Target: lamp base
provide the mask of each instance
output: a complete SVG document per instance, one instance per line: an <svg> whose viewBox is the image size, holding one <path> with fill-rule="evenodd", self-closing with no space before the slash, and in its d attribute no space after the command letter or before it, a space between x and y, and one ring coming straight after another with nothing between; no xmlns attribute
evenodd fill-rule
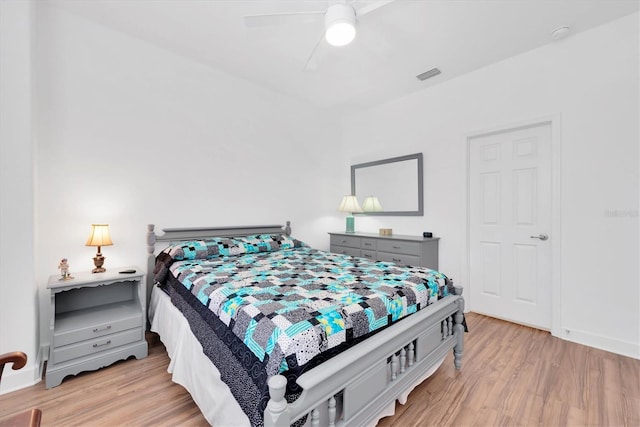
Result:
<svg viewBox="0 0 640 427"><path fill-rule="evenodd" d="M102 273L106 271L106 270L103 266L105 258L100 254L93 258L95 267L92 271L92 273Z"/></svg>
<svg viewBox="0 0 640 427"><path fill-rule="evenodd" d="M347 216L346 219L346 232L349 233L354 233L355 231L355 218L352 216Z"/></svg>

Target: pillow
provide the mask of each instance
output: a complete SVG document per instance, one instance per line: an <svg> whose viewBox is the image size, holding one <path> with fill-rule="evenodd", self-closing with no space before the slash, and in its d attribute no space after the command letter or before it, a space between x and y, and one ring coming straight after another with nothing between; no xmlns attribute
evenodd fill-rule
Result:
<svg viewBox="0 0 640 427"><path fill-rule="evenodd" d="M162 253L166 253L175 261L201 259L206 259L212 257L218 256L219 252L218 239L209 239L205 240L196 240L180 242L169 246L162 251Z"/></svg>
<svg viewBox="0 0 640 427"><path fill-rule="evenodd" d="M278 250L295 248L304 246L304 243L291 237L279 234L259 234L257 235L252 235L244 237L237 237L233 239L244 247L246 253L267 252L278 251Z"/></svg>
<svg viewBox="0 0 640 427"><path fill-rule="evenodd" d="M154 280L158 283L163 284L166 278L170 266L176 261L203 259L208 259L226 255L240 254L240 249L237 244L229 238L213 238L211 239L184 241L172 244L168 246L157 255L154 271Z"/></svg>

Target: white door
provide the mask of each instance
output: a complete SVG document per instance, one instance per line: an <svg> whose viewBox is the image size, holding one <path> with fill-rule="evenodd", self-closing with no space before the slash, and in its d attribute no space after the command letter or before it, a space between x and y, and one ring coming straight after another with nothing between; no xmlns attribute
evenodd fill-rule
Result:
<svg viewBox="0 0 640 427"><path fill-rule="evenodd" d="M550 243L551 217L551 123L545 123L534 126L515 129L469 139L470 265L471 310L507 320L549 330L551 326L551 247Z"/></svg>

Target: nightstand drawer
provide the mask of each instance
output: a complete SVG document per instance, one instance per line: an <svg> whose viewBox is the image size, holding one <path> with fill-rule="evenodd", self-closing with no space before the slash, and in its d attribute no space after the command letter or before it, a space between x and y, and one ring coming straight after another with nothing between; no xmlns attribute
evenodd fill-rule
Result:
<svg viewBox="0 0 640 427"><path fill-rule="evenodd" d="M419 256L420 256L421 252L421 248L420 244L416 242L382 240L378 241L377 250L381 252L386 252Z"/></svg>
<svg viewBox="0 0 640 427"><path fill-rule="evenodd" d="M375 251L376 249L376 239L370 238L361 238L361 248L364 250L370 250Z"/></svg>
<svg viewBox="0 0 640 427"><path fill-rule="evenodd" d="M381 252L377 252L378 259L381 261L392 262L396 263L400 265L405 265L418 266L420 263L420 257L411 255L391 253Z"/></svg>
<svg viewBox="0 0 640 427"><path fill-rule="evenodd" d="M89 355L130 343L142 340L142 328L135 328L129 330L86 341L57 348L53 350L53 363L57 364L80 357Z"/></svg>
<svg viewBox="0 0 640 427"><path fill-rule="evenodd" d="M330 240L331 245L350 247L359 249L360 247L361 238L359 237L348 236L340 235L331 235Z"/></svg>
<svg viewBox="0 0 640 427"><path fill-rule="evenodd" d="M361 252L359 248L353 248L349 247L337 246L332 245L329 250L334 253L352 256L360 256Z"/></svg>
<svg viewBox="0 0 640 427"><path fill-rule="evenodd" d="M81 323L76 320L76 324L67 328L62 327L54 333L53 347L59 347L99 337L142 326L142 314L138 308L137 311L121 314L122 317L113 317L108 321L102 321L97 320L92 324L82 327L77 324ZM67 326L63 320L58 322L62 326Z"/></svg>
<svg viewBox="0 0 640 427"><path fill-rule="evenodd" d="M56 326L53 336L53 346L58 347L87 340L137 327L142 327L143 312L140 306L136 301L130 300L70 311L58 314L56 318ZM102 288L92 288L97 289L102 290Z"/></svg>

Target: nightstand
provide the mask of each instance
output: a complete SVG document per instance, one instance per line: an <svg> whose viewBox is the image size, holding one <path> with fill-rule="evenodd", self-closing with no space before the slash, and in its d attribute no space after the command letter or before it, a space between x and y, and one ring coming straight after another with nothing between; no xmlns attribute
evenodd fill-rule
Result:
<svg viewBox="0 0 640 427"><path fill-rule="evenodd" d="M95 370L131 356L141 359L147 356L148 350L145 338L146 294L144 276L144 272L136 267L126 267L95 274L90 272L74 273L74 278L69 280L60 280L60 275L50 276L47 287L51 292L50 337L50 347L46 373L46 388L58 386L67 375L75 375L83 371ZM127 269L137 270L132 274L122 274L118 272Z"/></svg>

